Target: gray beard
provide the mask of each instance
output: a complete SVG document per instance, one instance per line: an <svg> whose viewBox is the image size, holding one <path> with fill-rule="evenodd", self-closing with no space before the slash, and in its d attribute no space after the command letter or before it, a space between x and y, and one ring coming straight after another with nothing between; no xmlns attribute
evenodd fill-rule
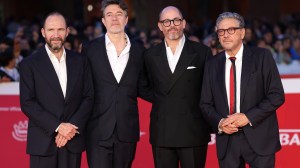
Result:
<svg viewBox="0 0 300 168"><path fill-rule="evenodd" d="M50 48L52 52L57 53L62 49L63 44L60 46L54 46L48 43L47 44L49 48Z"/></svg>

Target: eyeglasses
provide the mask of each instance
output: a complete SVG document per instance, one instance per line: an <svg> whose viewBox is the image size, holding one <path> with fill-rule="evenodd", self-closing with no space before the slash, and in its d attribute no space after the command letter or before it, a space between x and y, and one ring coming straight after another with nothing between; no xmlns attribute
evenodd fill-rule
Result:
<svg viewBox="0 0 300 168"><path fill-rule="evenodd" d="M227 29L219 29L216 31L219 36L221 36L225 35L225 31L227 31L227 33L231 35L234 34L237 29L243 29L240 27L231 27Z"/></svg>
<svg viewBox="0 0 300 168"><path fill-rule="evenodd" d="M173 23L173 25L178 26L180 25L183 20L184 19L175 18L172 20L166 19L158 22L162 23L165 27L169 27L171 24L172 21Z"/></svg>

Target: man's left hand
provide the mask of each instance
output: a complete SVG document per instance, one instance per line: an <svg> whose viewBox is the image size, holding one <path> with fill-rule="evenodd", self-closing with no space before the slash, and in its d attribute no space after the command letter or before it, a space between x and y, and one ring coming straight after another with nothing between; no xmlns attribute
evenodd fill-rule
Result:
<svg viewBox="0 0 300 168"><path fill-rule="evenodd" d="M224 127L230 124L235 125L237 127L242 127L248 124L249 124L249 120L248 119L244 113L237 113L230 115L223 121L222 126Z"/></svg>
<svg viewBox="0 0 300 168"><path fill-rule="evenodd" d="M68 140L69 139L67 139L62 135L58 133L56 137L55 138L55 142L58 148L62 148L63 147L67 144Z"/></svg>

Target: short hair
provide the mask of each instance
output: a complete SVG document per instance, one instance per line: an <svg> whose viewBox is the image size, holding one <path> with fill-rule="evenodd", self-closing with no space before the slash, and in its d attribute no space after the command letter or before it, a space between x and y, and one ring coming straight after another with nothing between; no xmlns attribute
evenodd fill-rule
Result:
<svg viewBox="0 0 300 168"><path fill-rule="evenodd" d="M4 38L0 40L0 44L3 44L13 47L14 43L13 39L12 39L8 37L4 37Z"/></svg>
<svg viewBox="0 0 300 168"><path fill-rule="evenodd" d="M104 18L104 12L105 8L109 6L110 5L117 5L124 11L126 16L128 15L128 7L126 3L122 0L103 0L101 4L101 12Z"/></svg>
<svg viewBox="0 0 300 168"><path fill-rule="evenodd" d="M10 61L14 59L14 55L12 47L7 48L5 51L4 51L0 53L0 66L6 67L5 66L9 65Z"/></svg>
<svg viewBox="0 0 300 168"><path fill-rule="evenodd" d="M231 18L232 19L236 19L234 20L238 21L239 25L239 27L244 28L245 26L245 22L243 17L237 13L233 12L225 12L221 13L218 17L216 21L216 25L215 28L217 31L217 26L218 28L220 22L225 19Z"/></svg>
<svg viewBox="0 0 300 168"><path fill-rule="evenodd" d="M43 28L45 28L45 23L47 19L51 16L60 16L64 19L66 27L68 27L68 25L66 19L60 12L55 11L50 13L46 16L46 17L43 23Z"/></svg>

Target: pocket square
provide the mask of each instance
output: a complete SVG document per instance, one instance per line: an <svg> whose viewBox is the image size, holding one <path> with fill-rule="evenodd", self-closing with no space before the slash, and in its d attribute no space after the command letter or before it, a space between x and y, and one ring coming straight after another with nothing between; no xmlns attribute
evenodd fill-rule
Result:
<svg viewBox="0 0 300 168"><path fill-rule="evenodd" d="M191 66L187 67L187 69L193 69L197 67L194 66Z"/></svg>

